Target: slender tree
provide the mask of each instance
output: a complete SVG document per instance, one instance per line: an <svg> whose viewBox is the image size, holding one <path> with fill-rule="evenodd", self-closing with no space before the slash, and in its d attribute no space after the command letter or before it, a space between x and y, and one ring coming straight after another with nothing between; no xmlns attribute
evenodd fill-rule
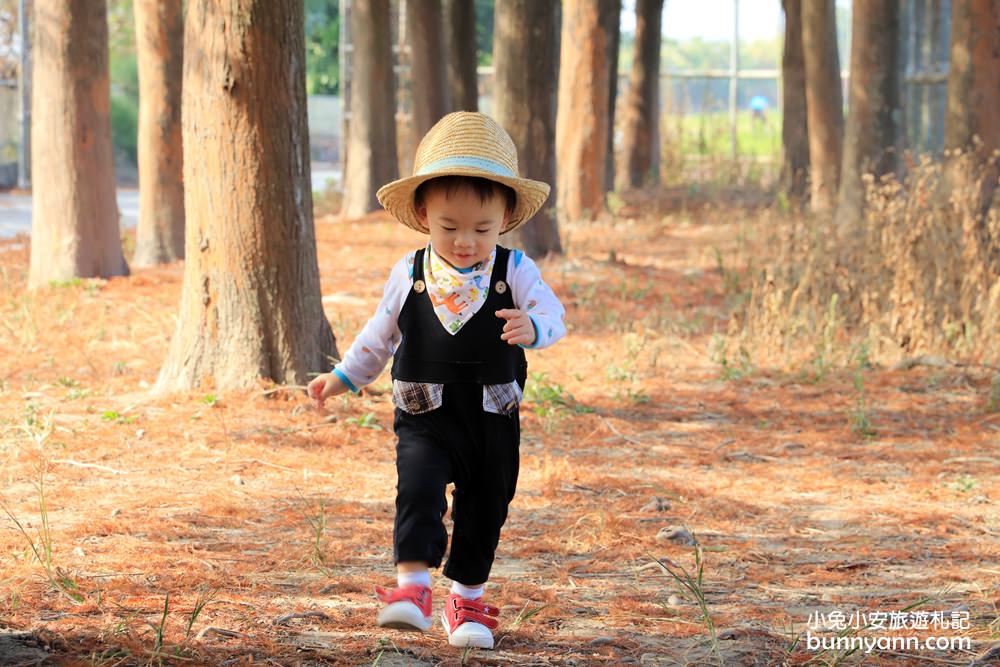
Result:
<svg viewBox="0 0 1000 667"><path fill-rule="evenodd" d="M809 143L811 194L810 204L813 212L831 211L835 207L842 153L843 121L843 97L836 35L835 0L810 0L801 4L802 35L806 76L806 93Z"/></svg>
<svg viewBox="0 0 1000 667"><path fill-rule="evenodd" d="M635 53L623 115L623 146L617 168L616 180L619 187L632 188L659 182L659 82L662 0L636 0L636 11Z"/></svg>
<svg viewBox="0 0 1000 667"><path fill-rule="evenodd" d="M398 177L395 114L395 81L392 64L389 0L367 0L363 2L352 3L350 15L353 52L351 58L350 118L347 131L344 199L342 206L342 215L347 218L356 218L381 208L376 196L378 188Z"/></svg>
<svg viewBox="0 0 1000 667"><path fill-rule="evenodd" d="M443 17L441 0L412 0L406 3L407 39L410 44L411 75L410 80L413 111L413 122L412 129L418 142L440 118L447 114L451 106L446 60Z"/></svg>
<svg viewBox="0 0 1000 667"><path fill-rule="evenodd" d="M605 31L608 36L607 45L608 45L607 58L609 70L608 124L604 190L608 192L614 190L615 171L615 149L614 144L618 79L620 40L620 28L621 0L612 0L612 11L607 14Z"/></svg>
<svg viewBox="0 0 1000 667"><path fill-rule="evenodd" d="M556 132L557 174L557 191L560 197L559 206L570 220L595 216L604 210L604 186L607 151L609 75L607 55L607 22L613 8L613 0L568 0L563 7Z"/></svg>
<svg viewBox="0 0 1000 667"><path fill-rule="evenodd" d="M782 190L790 200L801 201L807 196L809 161L808 117L806 105L804 57L802 39L801 0L782 0L785 17L785 26L782 62L782 147L783 159L781 181Z"/></svg>
<svg viewBox="0 0 1000 667"><path fill-rule="evenodd" d="M478 111L478 105L476 26L476 20L473 0L445 0L445 31L448 50L447 64L449 88L453 111Z"/></svg>
<svg viewBox="0 0 1000 667"><path fill-rule="evenodd" d="M495 118L508 131L517 148L521 176L553 184L553 189L546 204L530 221L513 232L513 244L521 246L530 255L538 257L562 251L554 209L556 199L555 152L556 86L552 84L558 80L559 28L558 16L559 4L557 0L496 0L494 21Z"/></svg>
<svg viewBox="0 0 1000 667"><path fill-rule="evenodd" d="M33 288L67 278L124 275L128 272L121 245L111 141L107 11L105 1L69 2L62 0L36 0L34 12L31 151L34 179L32 235L29 286Z"/></svg>
<svg viewBox="0 0 1000 667"><path fill-rule="evenodd" d="M198 185L184 189L187 220L185 271L178 324L157 382L157 390L194 389L206 384L217 388L246 387L265 377L281 383L305 384L311 371L327 370L337 347L322 309L310 186L309 140L306 113L303 4L294 0L187 0L185 23L182 114L185 182Z"/></svg>
<svg viewBox="0 0 1000 667"><path fill-rule="evenodd" d="M181 119L181 91L183 72L183 29L182 0L133 0L136 28L136 43L140 89L139 96L138 158L139 168L140 205L135 254L132 261L135 266L150 266L182 259L184 255L184 224L183 161Z"/></svg>
<svg viewBox="0 0 1000 667"><path fill-rule="evenodd" d="M952 33L944 138L944 147L951 152L960 151L970 152L979 173L978 195L980 214L985 214L991 203L997 186L997 160L993 153L1000 149L1000 0L953 0L951 17Z"/></svg>
<svg viewBox="0 0 1000 667"><path fill-rule="evenodd" d="M852 11L852 30L850 72L849 107L844 136L843 158L835 216L837 226L849 232L856 229L860 223L865 199L864 174L869 173L879 176L895 170L898 151L897 142L901 139L900 122L902 116L898 71L899 0L855 0Z"/></svg>

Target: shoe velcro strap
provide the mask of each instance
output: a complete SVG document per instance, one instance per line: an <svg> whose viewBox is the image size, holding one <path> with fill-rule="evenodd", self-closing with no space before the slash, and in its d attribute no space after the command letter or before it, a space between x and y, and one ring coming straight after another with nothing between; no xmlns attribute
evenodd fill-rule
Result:
<svg viewBox="0 0 1000 667"><path fill-rule="evenodd" d="M375 586L375 593L377 597L381 602L388 603L399 601L406 601L415 602L419 607L423 602L422 589L414 585L388 590L380 586Z"/></svg>
<svg viewBox="0 0 1000 667"><path fill-rule="evenodd" d="M463 598L451 597L449 613L455 621L459 622L470 621L476 622L481 624L492 630L496 628L499 624L495 617L499 615L499 609L493 606Z"/></svg>

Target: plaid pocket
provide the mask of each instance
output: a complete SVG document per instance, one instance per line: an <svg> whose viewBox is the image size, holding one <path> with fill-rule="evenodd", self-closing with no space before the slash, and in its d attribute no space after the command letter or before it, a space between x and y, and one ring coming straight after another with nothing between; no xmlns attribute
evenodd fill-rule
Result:
<svg viewBox="0 0 1000 667"><path fill-rule="evenodd" d="M483 385L483 409L488 412L504 415L509 415L517 409L522 397L522 390L516 380L505 384Z"/></svg>
<svg viewBox="0 0 1000 667"><path fill-rule="evenodd" d="M440 407L442 403L443 384L412 382L393 379L393 402L395 406L410 414L419 414L433 410Z"/></svg>

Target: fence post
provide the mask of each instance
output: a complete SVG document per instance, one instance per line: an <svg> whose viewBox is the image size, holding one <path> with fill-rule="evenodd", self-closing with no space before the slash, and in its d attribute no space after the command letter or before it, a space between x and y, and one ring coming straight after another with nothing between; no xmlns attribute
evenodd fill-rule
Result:
<svg viewBox="0 0 1000 667"><path fill-rule="evenodd" d="M18 188L27 189L31 187L31 42L29 13L31 12L32 0L19 0L19 15L21 43L19 82L21 111L20 118L20 140L18 148Z"/></svg>
<svg viewBox="0 0 1000 667"><path fill-rule="evenodd" d="M734 161L737 157L738 150L737 141L738 137L737 126L737 112L738 102L737 98L739 70L739 0L733 0L734 15L733 20L733 35L730 52L729 102L731 154Z"/></svg>

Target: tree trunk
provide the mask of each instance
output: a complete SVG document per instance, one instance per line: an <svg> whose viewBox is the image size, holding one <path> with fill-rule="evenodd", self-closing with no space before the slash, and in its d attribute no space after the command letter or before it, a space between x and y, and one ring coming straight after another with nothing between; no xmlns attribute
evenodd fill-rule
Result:
<svg viewBox="0 0 1000 667"><path fill-rule="evenodd" d="M475 13L473 0L445 0L446 14L445 29L448 52L447 64L449 88L453 111L478 111L478 99L476 29Z"/></svg>
<svg viewBox="0 0 1000 667"><path fill-rule="evenodd" d="M607 150L609 74L607 55L607 23L613 7L612 0L569 0L563 7L556 132L558 208L570 219L593 218L604 210L604 187Z"/></svg>
<svg viewBox="0 0 1000 667"><path fill-rule="evenodd" d="M843 121L843 97L836 37L835 0L811 0L801 4L804 56L806 76L806 92L809 142L811 194L811 209L815 212L832 211L836 201L842 153Z"/></svg>
<svg viewBox="0 0 1000 667"><path fill-rule="evenodd" d="M185 188L185 208L188 221L185 268L178 325L157 383L158 391L196 389L206 386L220 389L253 386L261 377L281 383L305 384L311 371L328 371L337 346L322 309L312 211L308 131L306 115L303 3L294 1L256 0L188 0L184 35L183 104L184 181L196 186Z"/></svg>
<svg viewBox="0 0 1000 667"><path fill-rule="evenodd" d="M496 0L494 25L495 117L510 135L517 149L520 175L551 184L552 191L546 204L530 221L516 230L511 244L521 246L530 256L539 257L562 251L554 209L556 198L555 173L556 86L552 84L558 80L559 28L557 17L559 6L558 0Z"/></svg>
<svg viewBox="0 0 1000 667"><path fill-rule="evenodd" d="M782 141L783 159L781 179L781 187L787 199L800 203L806 198L809 166L809 151L808 126L805 86L806 81L802 40L801 5L800 0L782 0L785 16L785 28L782 61Z"/></svg>
<svg viewBox="0 0 1000 667"><path fill-rule="evenodd" d="M632 188L659 183L659 73L660 57L662 0L636 0L636 11L635 53L623 115L623 146L617 168L616 182L619 187Z"/></svg>
<svg viewBox="0 0 1000 667"><path fill-rule="evenodd" d="M32 124L32 164L35 177L29 286L33 288L74 277L103 277L129 274L121 246L111 139L107 12L104 0L71 3L64 0L37 0L34 9Z"/></svg>
<svg viewBox="0 0 1000 667"><path fill-rule="evenodd" d="M997 183L997 159L991 157L994 151L1000 150L1000 43L1000 0L952 0L952 37L945 123L944 148L950 151L970 151L981 179L978 196L980 214L985 213L990 206Z"/></svg>
<svg viewBox="0 0 1000 667"><path fill-rule="evenodd" d="M139 107L138 148L140 207L133 266L149 266L176 261L184 258L184 206L181 122L181 91L183 71L183 19L180 0L134 0L137 55L140 86Z"/></svg>
<svg viewBox="0 0 1000 667"><path fill-rule="evenodd" d="M406 4L407 38L410 48L411 75L410 79L413 110L413 121L412 128L417 142L448 112L451 105L445 59L444 24L441 0L409 0Z"/></svg>
<svg viewBox="0 0 1000 667"><path fill-rule="evenodd" d="M607 59L609 66L608 125L604 188L605 192L613 191L615 178L615 148L614 144L618 79L620 40L620 26L621 0L612 0L612 10L607 16L607 21L605 31L608 36L608 42Z"/></svg>
<svg viewBox="0 0 1000 667"><path fill-rule="evenodd" d="M395 114L395 81L392 65L389 0L369 0L351 4L351 30L353 50L351 57L352 70L350 104L350 115L346 145L345 183L342 216L346 218L356 218L381 208L376 196L378 188L398 177Z"/></svg>
<svg viewBox="0 0 1000 667"><path fill-rule="evenodd" d="M849 109L844 135L843 158L835 217L836 226L848 234L860 228L865 199L864 173L872 173L876 178L894 170L898 156L899 124L901 116L898 60L899 0L855 0L853 5L850 74Z"/></svg>

